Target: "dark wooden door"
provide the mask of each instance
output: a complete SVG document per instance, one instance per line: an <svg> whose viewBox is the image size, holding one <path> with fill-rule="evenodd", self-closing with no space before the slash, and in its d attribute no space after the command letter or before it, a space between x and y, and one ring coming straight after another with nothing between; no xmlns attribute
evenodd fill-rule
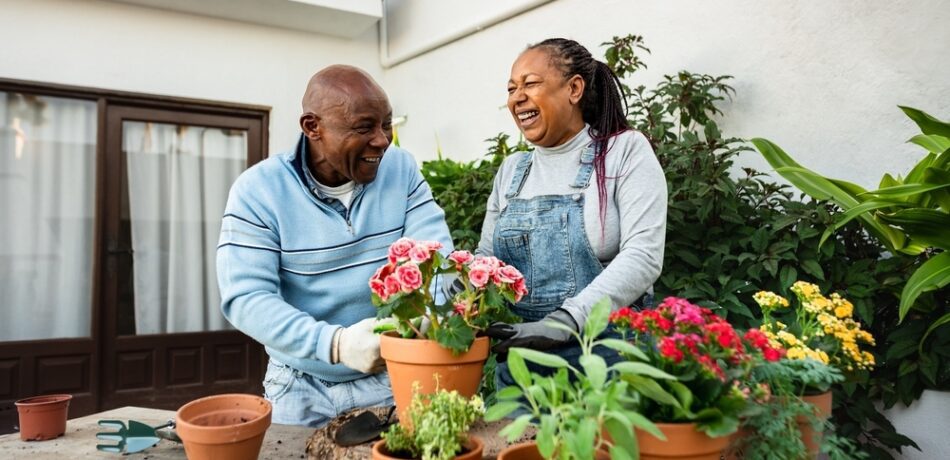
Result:
<svg viewBox="0 0 950 460"><path fill-rule="evenodd" d="M137 273L149 269L134 259L137 251L157 252L166 259L174 258L173 250L165 247L174 236L163 235L135 247L132 234L137 225L155 225L154 219L162 220L156 231L165 232L178 220L191 218L164 215L145 210L136 223L136 206L162 206L166 200L183 202L190 206L210 206L203 215L211 217L198 225L188 225L182 238L191 239L198 230L211 236L219 230L226 190L219 189L222 184L229 184L240 170L261 159L261 153L246 150L261 144L261 125L257 120L216 114L185 113L178 111L115 106L109 108L106 121L105 190L102 240L104 275L102 281L103 307L100 409L108 409L129 405L174 409L194 398L217 393L233 392L260 393L265 357L261 346L223 321L217 306L206 300L207 296L176 302L177 293L169 280L180 269L194 269L193 265L162 263L160 276L144 282L136 279ZM204 276L197 291L212 290L216 239L210 236L197 243L208 256L194 259L203 266L186 277ZM206 176L220 172L222 165L231 167L234 175L213 185L191 186L169 175L187 176L202 182ZM175 328L170 318L176 309L179 315L210 317L210 325L187 326ZM164 297L157 302L142 302L138 287L150 288L150 280L167 284L158 287ZM166 186L148 201L137 202L130 195L140 188L155 188L156 179ZM206 145L207 133L226 139L231 150ZM141 317L143 308L162 311L144 312L158 319L157 325L145 326ZM208 187L217 199L215 204L201 202ZM175 155L190 157L188 163L169 165ZM130 161L146 162L135 175ZM190 146L180 146L190 134L197 140ZM163 138L167 145L157 145Z"/></svg>

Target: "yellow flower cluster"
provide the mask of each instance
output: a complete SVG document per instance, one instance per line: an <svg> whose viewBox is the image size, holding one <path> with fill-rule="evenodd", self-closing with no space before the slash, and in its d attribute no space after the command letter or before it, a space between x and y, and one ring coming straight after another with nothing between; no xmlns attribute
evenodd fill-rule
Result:
<svg viewBox="0 0 950 460"><path fill-rule="evenodd" d="M791 359L800 359L811 358L847 371L872 368L875 364L873 354L862 350L860 344L874 345L874 337L869 333L861 329L860 324L852 318L854 307L850 302L836 293L828 298L822 295L819 288L814 284L798 281L790 288L800 302L801 308L795 312L798 322L797 329L801 331L798 336L788 331L785 325L772 319L768 313L780 306L788 306L788 301L782 297L770 292L760 292L752 296L765 313L764 323L761 328L771 339L784 345L787 350L787 357Z"/></svg>

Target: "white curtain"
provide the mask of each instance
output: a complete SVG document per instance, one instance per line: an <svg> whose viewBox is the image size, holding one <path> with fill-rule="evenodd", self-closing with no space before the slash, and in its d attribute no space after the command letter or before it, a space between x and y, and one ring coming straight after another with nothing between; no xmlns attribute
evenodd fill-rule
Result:
<svg viewBox="0 0 950 460"><path fill-rule="evenodd" d="M92 249L94 236L95 153L97 109L96 102L0 92L0 341L48 339L91 336Z"/></svg>
<svg viewBox="0 0 950 460"><path fill-rule="evenodd" d="M246 132L202 127L125 121L123 125L123 152L127 163L133 261L134 314L137 334L150 334L220 330L231 328L220 311L220 299L215 272L215 255L222 217L231 184L244 169L247 151Z"/></svg>

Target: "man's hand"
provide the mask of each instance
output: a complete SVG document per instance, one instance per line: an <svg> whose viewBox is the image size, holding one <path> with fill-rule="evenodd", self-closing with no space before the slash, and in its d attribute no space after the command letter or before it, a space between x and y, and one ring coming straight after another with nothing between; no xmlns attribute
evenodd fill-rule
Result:
<svg viewBox="0 0 950 460"><path fill-rule="evenodd" d="M521 347L542 350L562 345L572 339L572 334L566 330L550 326L548 322L555 322L566 326L576 332L579 328L571 315L563 310L559 309L549 314L540 321L528 323L515 324L495 323L486 330L486 335L502 341L492 349L497 353L506 353L510 347Z"/></svg>
<svg viewBox="0 0 950 460"><path fill-rule="evenodd" d="M365 373L377 373L385 370L385 362L380 356L380 345L379 336L373 332L378 322L375 318L367 318L353 325L338 331L334 338L331 353L332 364L338 363L355 370Z"/></svg>

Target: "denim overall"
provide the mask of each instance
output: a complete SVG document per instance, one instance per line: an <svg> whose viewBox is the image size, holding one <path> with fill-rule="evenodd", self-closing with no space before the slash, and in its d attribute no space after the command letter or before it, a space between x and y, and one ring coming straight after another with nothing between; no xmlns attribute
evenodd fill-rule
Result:
<svg viewBox="0 0 950 460"><path fill-rule="evenodd" d="M578 172L571 186L574 192L567 195L543 195L528 199L517 198L530 171L533 155L525 154L517 165L505 196L508 202L497 219L493 237L493 255L515 267L524 274L528 294L511 309L528 323L540 320L563 305L564 301L580 292L604 269L594 253L586 234L584 220L584 195L594 171L594 153L592 144L582 153ZM559 355L575 365L580 354L579 344L573 338L563 346L543 351ZM514 383L505 362L499 362L496 371L497 390ZM608 365L621 359L616 353L599 346L595 351L607 360ZM532 371L541 374L548 374L549 369L528 365Z"/></svg>

